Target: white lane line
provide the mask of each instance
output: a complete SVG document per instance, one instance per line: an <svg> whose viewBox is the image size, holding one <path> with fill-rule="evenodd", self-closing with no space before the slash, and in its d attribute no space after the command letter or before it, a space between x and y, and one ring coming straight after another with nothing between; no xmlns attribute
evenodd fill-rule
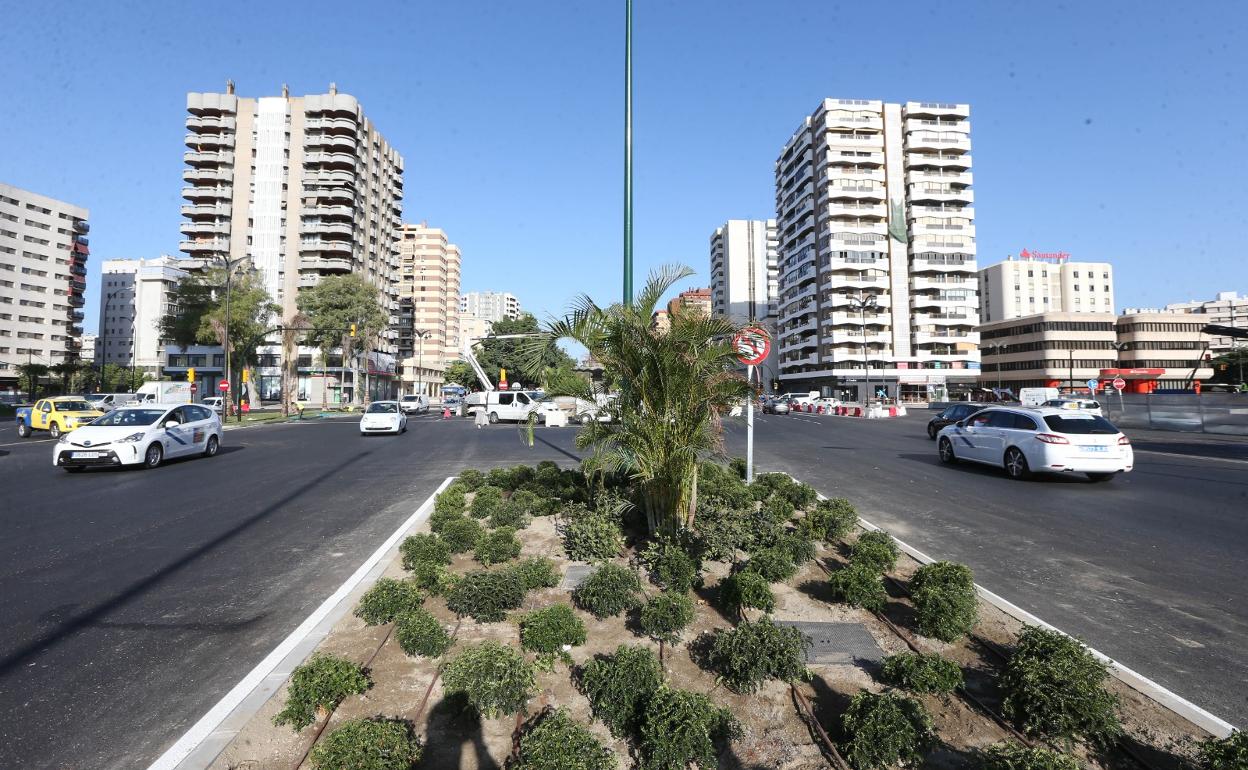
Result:
<svg viewBox="0 0 1248 770"><path fill-rule="evenodd" d="M1244 464L1248 464L1248 460L1235 458L1216 457L1212 456L1177 453L1134 447L1135 453L1145 453L1175 458L1191 460L1208 460Z"/></svg>
<svg viewBox="0 0 1248 770"><path fill-rule="evenodd" d="M148 770L162 770L206 768L237 734L238 729L222 730L221 726L228 719L240 729L269 698L248 698L268 681L270 693L275 691L297 665L303 661L348 609L347 599L368 578L377 579L385 565L379 563L399 542L402 537L428 515L436 498L455 478L451 476L445 479L434 492L350 577L163 754L149 766ZM244 712L235 712L246 701ZM296 656L290 655L297 650L303 654ZM309 638L317 631L317 638Z"/></svg>
<svg viewBox="0 0 1248 770"><path fill-rule="evenodd" d="M0 444L0 447L26 445L40 443L47 443L53 441L57 441L58 439L28 439L23 441L3 444Z"/></svg>

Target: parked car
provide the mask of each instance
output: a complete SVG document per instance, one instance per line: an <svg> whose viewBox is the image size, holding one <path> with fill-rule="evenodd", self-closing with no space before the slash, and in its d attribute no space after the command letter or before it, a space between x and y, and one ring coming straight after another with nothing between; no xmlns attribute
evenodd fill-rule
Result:
<svg viewBox="0 0 1248 770"><path fill-rule="evenodd" d="M1097 401L1093 399L1088 399L1068 397L1047 400L1042 406L1063 409L1070 409L1086 411L1099 416L1104 416L1101 404Z"/></svg>
<svg viewBox="0 0 1248 770"><path fill-rule="evenodd" d="M979 411L987 408L988 404L969 402L958 402L950 405L928 421L927 432L930 439L935 440L939 431L948 425L964 419Z"/></svg>
<svg viewBox="0 0 1248 770"><path fill-rule="evenodd" d="M411 394L402 396L399 403L402 410L406 414L420 414L428 412L429 408L429 401L426 395L420 394Z"/></svg>
<svg viewBox="0 0 1248 770"><path fill-rule="evenodd" d="M202 400L202 404L213 410L218 415L222 415L224 401L223 397L217 396L212 396L206 397Z"/></svg>
<svg viewBox="0 0 1248 770"><path fill-rule="evenodd" d="M1023 408L989 407L942 429L938 434L938 450L941 461L948 464L966 460L1004 468L1009 478L1024 479L1034 473L1084 473L1092 482L1104 482L1133 469L1133 451L1130 440L1108 420L1085 411L1051 407Z"/></svg>
<svg viewBox="0 0 1248 770"><path fill-rule="evenodd" d="M90 467L128 465L140 465L145 468L155 468L167 459L195 455L211 457L219 452L222 439L222 427L219 418L207 407L191 404L179 405L128 405L117 408L88 425L63 435L54 447L53 464L72 472Z"/></svg>
<svg viewBox="0 0 1248 770"><path fill-rule="evenodd" d="M84 396L85 400L100 411L107 412L115 408L129 403L135 398L135 394L129 393L91 393Z"/></svg>
<svg viewBox="0 0 1248 770"><path fill-rule="evenodd" d="M790 413L790 404L786 401L773 398L764 402L762 409L764 414L769 414L786 415Z"/></svg>
<svg viewBox="0 0 1248 770"><path fill-rule="evenodd" d="M361 417L360 428L361 435L381 433L389 433L398 434L407 431L407 418L398 401L373 401L367 408Z"/></svg>

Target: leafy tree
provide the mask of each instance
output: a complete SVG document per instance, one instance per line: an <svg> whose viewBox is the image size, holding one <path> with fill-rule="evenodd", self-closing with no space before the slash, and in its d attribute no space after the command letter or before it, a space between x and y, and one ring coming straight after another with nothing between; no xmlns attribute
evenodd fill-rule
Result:
<svg viewBox="0 0 1248 770"><path fill-rule="evenodd" d="M43 364L35 363L27 363L17 365L19 376L19 389L28 393L32 401L38 397L38 386L41 381L47 378L49 371L49 367Z"/></svg>
<svg viewBox="0 0 1248 770"><path fill-rule="evenodd" d="M536 673L532 664L527 662L516 650L494 641L487 641L467 647L445 667L443 678L445 691L449 695L462 693L483 717L492 718L524 710L529 698L536 693Z"/></svg>
<svg viewBox="0 0 1248 770"><path fill-rule="evenodd" d="M466 361L458 360L449 364L446 369L444 375L444 379L447 384L458 384L466 387L470 389L475 389L480 387L480 383L470 365Z"/></svg>
<svg viewBox="0 0 1248 770"><path fill-rule="evenodd" d="M358 348L367 356L371 351L378 334L389 327L389 317L382 307L379 290L358 274L324 276L315 286L300 292L297 299L298 308L308 319L308 329L305 339L308 344L319 348L323 362L334 348L341 349L344 366ZM367 391L356 383L356 393L362 395L365 404L368 399ZM357 333L353 338L348 330L354 323Z"/></svg>
<svg viewBox="0 0 1248 770"><path fill-rule="evenodd" d="M644 760L642 767L648 770L666 770L670 768L685 768L693 764L701 770L709 770L718 767L715 748L715 741L725 740L739 733L739 726L728 709L716 706L712 700L701 693L672 689L666 686L660 688L646 704L640 731L640 747Z"/></svg>
<svg viewBox="0 0 1248 770"><path fill-rule="evenodd" d="M61 393L69 393L71 389L71 382L79 372L87 368L86 362L76 356L66 358L62 361L50 367L50 374L61 382Z"/></svg>
<svg viewBox="0 0 1248 770"><path fill-rule="evenodd" d="M493 381L497 381L500 369L506 369L509 381L514 381L523 375L536 381L546 368L564 368L569 371L575 362L559 347L544 350L536 361L531 361L525 357L529 354L528 340L522 339L484 339L474 354L487 376ZM501 319L492 323L491 335L534 334L540 332L539 323L534 316L526 313L515 319ZM469 383L460 383L476 385L477 381L474 373Z"/></svg>
<svg viewBox="0 0 1248 770"><path fill-rule="evenodd" d="M620 645L612 655L598 655L584 666L577 684L590 702L594 716L605 724L615 737L625 737L637 729L647 702L663 683L663 669L655 653L649 647Z"/></svg>

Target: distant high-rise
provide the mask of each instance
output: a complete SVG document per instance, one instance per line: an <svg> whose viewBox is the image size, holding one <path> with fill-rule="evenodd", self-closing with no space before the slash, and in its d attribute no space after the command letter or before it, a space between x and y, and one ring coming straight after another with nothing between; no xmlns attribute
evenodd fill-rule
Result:
<svg viewBox="0 0 1248 770"><path fill-rule="evenodd" d="M1111 313L1115 312L1112 265L1099 262L1070 262L1064 253L1044 254L1023 250L1018 260L1012 259L979 270L981 322L987 323L1042 313Z"/></svg>
<svg viewBox="0 0 1248 770"><path fill-rule="evenodd" d="M170 310L177 285L189 275L179 259L164 255L155 259L125 259L105 260L101 267L101 291L99 301L99 334L102 351L100 362L144 370L155 378L162 376L165 363L165 345L160 332L161 321Z"/></svg>
<svg viewBox="0 0 1248 770"><path fill-rule="evenodd" d="M399 357L403 362L403 389L405 393L422 392L430 396L439 395L447 363L458 358L459 320L458 308L461 272L461 256L458 246L449 242L445 231L422 224L403 224L399 244L402 273L400 292L401 315L398 330Z"/></svg>
<svg viewBox="0 0 1248 770"><path fill-rule="evenodd" d="M461 313L494 322L504 319L514 319L519 317L522 312L519 300L514 295L504 292L485 291L481 292L469 292L462 295L459 304L459 309Z"/></svg>
<svg viewBox="0 0 1248 770"><path fill-rule="evenodd" d="M777 250L778 242L775 220L729 220L713 232L710 241L711 294L713 314L727 317L740 324L750 322L767 323L774 320L778 278Z"/></svg>

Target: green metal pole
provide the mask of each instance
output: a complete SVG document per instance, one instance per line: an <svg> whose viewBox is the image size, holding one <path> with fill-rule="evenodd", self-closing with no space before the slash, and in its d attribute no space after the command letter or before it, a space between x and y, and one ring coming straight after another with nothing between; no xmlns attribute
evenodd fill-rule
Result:
<svg viewBox="0 0 1248 770"><path fill-rule="evenodd" d="M626 0L626 22L625 133L624 228L623 284L623 301L625 305L631 305L633 298L633 191L632 120L632 50L631 41L632 19L632 0Z"/></svg>

